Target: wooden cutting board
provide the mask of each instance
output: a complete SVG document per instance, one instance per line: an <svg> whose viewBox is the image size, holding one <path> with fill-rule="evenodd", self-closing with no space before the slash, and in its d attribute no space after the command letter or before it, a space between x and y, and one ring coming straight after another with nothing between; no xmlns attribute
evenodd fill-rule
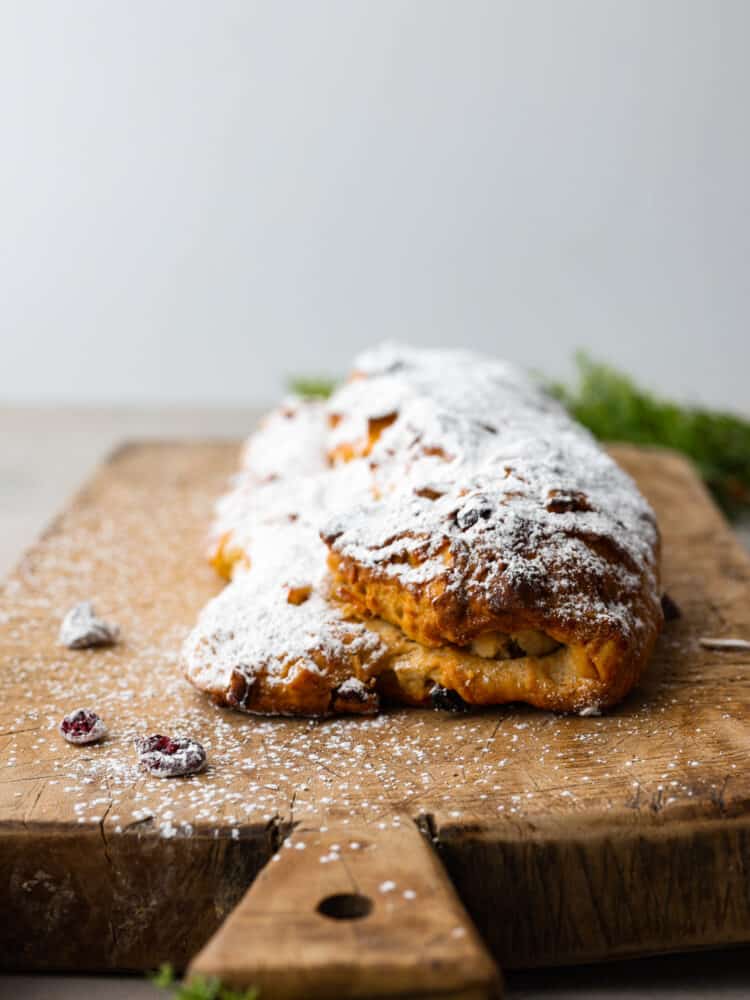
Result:
<svg viewBox="0 0 750 1000"><path fill-rule="evenodd" d="M634 476L657 510L664 537L664 586L683 611L682 618L667 625L643 685L617 710L602 718L563 717L514 706L465 715L398 709L372 719L296 720L255 719L216 708L182 679L177 661L180 642L203 604L221 586L200 555L213 502L237 462L236 446L209 444L134 444L118 451L28 554L5 588L0 607L0 876L7 918L0 922L0 960L4 969L149 969L168 959L181 968L204 947L262 869L249 894L194 965L237 982L259 980L275 996L411 994L477 997L490 995L496 972L451 886L451 882L496 961L510 969L750 941L750 773L747 762L750 655L703 649L700 636L750 637L750 562L688 464L674 454L617 446L612 453ZM189 780L161 780L139 773L132 741L139 734L180 732L200 738L210 752L209 772ZM70 651L55 644L61 615L74 603L88 598L122 629L123 642L109 650ZM109 724L110 738L100 746L73 748L55 730L62 715L84 704L96 709ZM348 920L359 906L370 913Z"/></svg>

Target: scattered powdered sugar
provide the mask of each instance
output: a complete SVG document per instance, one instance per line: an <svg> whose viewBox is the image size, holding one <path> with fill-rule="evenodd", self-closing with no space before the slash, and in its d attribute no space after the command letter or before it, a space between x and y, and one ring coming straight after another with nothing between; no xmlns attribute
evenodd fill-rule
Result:
<svg viewBox="0 0 750 1000"><path fill-rule="evenodd" d="M279 839L295 824L325 830L326 819L376 827L400 813L411 818L433 817L437 834L455 811L492 829L529 822L539 829L550 816L611 812L613 816L700 815L744 799L747 669L728 655L719 657L696 648L695 629L711 636L722 627L745 635L733 604L711 611L716 596L701 575L692 577L673 525L669 539L675 570L669 583L685 612L665 633L640 692L607 718L564 717L516 706L466 716L403 709L368 718L260 719L217 708L187 684L177 668L176 651L216 583L196 554L219 484L228 472L228 458L196 461L194 448L172 449L156 475L146 447L110 469L106 486L73 511L32 551L0 596L4 659L0 680L1 729L0 794L5 816L17 822L78 824L101 831L103 851L109 838L218 837L260 843L270 828ZM129 642L90 653L40 647L40 635L55 637L57 615L83 593L93 593L121 624ZM177 781L163 781L139 768L132 741L149 732L190 733L206 747L212 765L204 773ZM57 733L61 717L77 705L94 705L110 727L108 740L85 748L68 746ZM320 543L310 568L289 565L291 580L324 572L325 547ZM716 544L698 538L695 558L708 559ZM344 836L331 861L346 854Z"/></svg>

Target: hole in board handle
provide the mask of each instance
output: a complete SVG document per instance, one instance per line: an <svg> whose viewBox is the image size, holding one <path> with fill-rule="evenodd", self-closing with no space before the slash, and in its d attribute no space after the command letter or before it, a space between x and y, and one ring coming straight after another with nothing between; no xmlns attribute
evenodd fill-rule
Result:
<svg viewBox="0 0 750 1000"><path fill-rule="evenodd" d="M347 920L360 919L370 914L373 908L372 900L366 896L354 893L343 893L331 895L325 898L318 904L317 911L321 914L332 919L341 920Z"/></svg>

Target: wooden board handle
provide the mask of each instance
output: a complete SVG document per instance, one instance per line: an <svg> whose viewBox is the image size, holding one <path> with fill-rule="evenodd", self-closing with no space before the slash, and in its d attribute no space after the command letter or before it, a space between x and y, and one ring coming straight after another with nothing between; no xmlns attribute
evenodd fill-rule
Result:
<svg viewBox="0 0 750 1000"><path fill-rule="evenodd" d="M433 997L448 1000L493 1000L501 995L500 973L481 941L434 852L413 823L408 818L382 829L338 823L316 829L297 828L191 965L189 973L215 976L235 988L255 985L272 1000L320 1000L331 998Z"/></svg>

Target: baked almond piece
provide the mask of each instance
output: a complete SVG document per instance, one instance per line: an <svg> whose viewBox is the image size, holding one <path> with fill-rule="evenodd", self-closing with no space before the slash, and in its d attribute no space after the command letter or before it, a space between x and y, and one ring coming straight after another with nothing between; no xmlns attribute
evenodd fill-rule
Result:
<svg viewBox="0 0 750 1000"><path fill-rule="evenodd" d="M419 706L450 692L458 704L488 705L516 701L563 711L596 711L615 703L632 687L647 661L661 625L658 572L659 538L653 513L632 482L578 425L526 377L508 365L465 352L422 351L386 346L359 358L353 377L326 404L291 401L270 417L246 447L242 470L232 492L221 502L212 536L212 561L233 583L207 607L185 647L185 669L191 681L220 701L249 711L300 714L376 710L381 696Z"/></svg>

